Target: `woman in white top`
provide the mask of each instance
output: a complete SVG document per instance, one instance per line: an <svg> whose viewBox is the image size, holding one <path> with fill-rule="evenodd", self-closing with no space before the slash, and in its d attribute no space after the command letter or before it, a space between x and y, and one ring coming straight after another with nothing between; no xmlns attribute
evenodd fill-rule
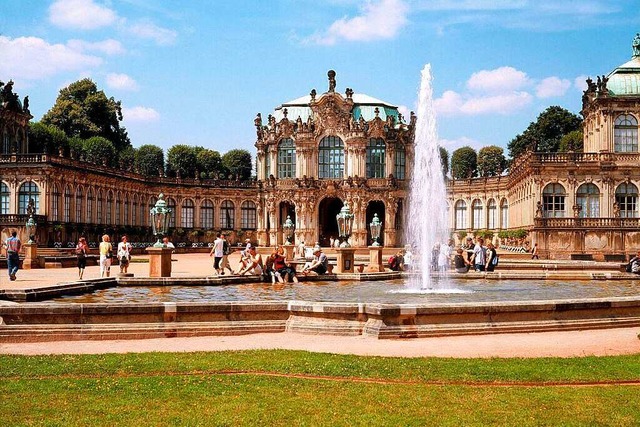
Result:
<svg viewBox="0 0 640 427"><path fill-rule="evenodd" d="M110 277L110 268L112 259L112 253L113 249L111 244L109 236L105 234L102 237L102 241L99 246L100 258L100 277Z"/></svg>
<svg viewBox="0 0 640 427"><path fill-rule="evenodd" d="M127 273L127 272L131 257L130 253L132 249L132 245L128 241L127 237L126 235L122 237L121 241L118 245L117 254L119 262L120 269L120 273Z"/></svg>

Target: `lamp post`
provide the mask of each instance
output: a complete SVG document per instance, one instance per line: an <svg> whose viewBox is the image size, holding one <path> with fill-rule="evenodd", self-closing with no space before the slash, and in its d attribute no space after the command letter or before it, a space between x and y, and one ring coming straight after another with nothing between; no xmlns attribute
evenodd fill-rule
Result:
<svg viewBox="0 0 640 427"><path fill-rule="evenodd" d="M350 246L348 240L352 233L352 231L354 216L351 212L349 206L345 203L341 209L341 210L336 216L337 224L338 222L339 237L343 239L342 243L340 245L341 248L349 248Z"/></svg>
<svg viewBox="0 0 640 427"><path fill-rule="evenodd" d="M26 232L29 237L27 244L35 244L35 234L37 226L37 225L33 217L33 215L30 215L25 225Z"/></svg>
<svg viewBox="0 0 640 427"><path fill-rule="evenodd" d="M380 246L379 240L382 226L382 222L378 219L377 213L374 213L374 216L371 223L369 225L373 242L371 245L375 247Z"/></svg>
<svg viewBox="0 0 640 427"><path fill-rule="evenodd" d="M168 229L169 218L172 213L172 209L167 208L167 204L162 193L160 193L157 201L154 207L150 209L150 213L152 222L153 233L157 238L157 242L152 246L155 248L159 248L164 247L162 240Z"/></svg>
<svg viewBox="0 0 640 427"><path fill-rule="evenodd" d="M287 215L287 217L283 225L284 235L286 239L286 245L290 245L293 244L292 240L293 238L295 226L289 215Z"/></svg>
<svg viewBox="0 0 640 427"><path fill-rule="evenodd" d="M37 251L37 244L35 238L35 236L37 225L33 217L33 210L30 210L29 214L29 218L25 225L25 230L30 239L27 242L24 246L25 257L23 261L23 268L28 269L39 268L39 265Z"/></svg>

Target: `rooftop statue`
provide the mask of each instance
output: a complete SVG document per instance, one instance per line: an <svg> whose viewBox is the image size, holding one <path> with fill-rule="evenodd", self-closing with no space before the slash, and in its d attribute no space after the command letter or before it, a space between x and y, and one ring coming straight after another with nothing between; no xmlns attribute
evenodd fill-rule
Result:
<svg viewBox="0 0 640 427"><path fill-rule="evenodd" d="M633 57L640 57L640 33L637 33L632 43L633 55Z"/></svg>
<svg viewBox="0 0 640 427"><path fill-rule="evenodd" d="M331 93L335 92L336 82L335 75L336 77L336 72L333 70L329 70L327 76L328 74L329 83L329 87L328 92L332 92Z"/></svg>

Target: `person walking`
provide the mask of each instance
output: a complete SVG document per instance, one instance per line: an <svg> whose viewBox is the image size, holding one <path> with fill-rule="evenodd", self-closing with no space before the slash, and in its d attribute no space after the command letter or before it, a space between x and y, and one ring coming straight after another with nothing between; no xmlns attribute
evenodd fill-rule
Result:
<svg viewBox="0 0 640 427"><path fill-rule="evenodd" d="M4 245L6 249L8 272L9 278L12 282L16 280L16 275L19 268L19 253L21 249L22 245L20 240L17 236L17 232L12 230L11 236L6 240Z"/></svg>
<svg viewBox="0 0 640 427"><path fill-rule="evenodd" d="M85 237L80 237L77 245L75 251L77 257L77 261L79 280L83 280L83 274L86 267L86 257L89 251L89 248L86 241Z"/></svg>
<svg viewBox="0 0 640 427"><path fill-rule="evenodd" d="M212 249L209 255L214 257L214 268L216 275L220 275L220 264L224 254L224 241L221 236L221 233L217 233Z"/></svg>
<svg viewBox="0 0 640 427"><path fill-rule="evenodd" d="M128 241L127 235L123 235L121 241L118 245L117 254L119 262L120 272L122 274L126 274L130 263L132 246Z"/></svg>
<svg viewBox="0 0 640 427"><path fill-rule="evenodd" d="M485 271L486 257L486 249L484 246L484 238L478 238L476 244L474 248L472 257L470 263L474 265L475 271L480 272Z"/></svg>
<svg viewBox="0 0 640 427"><path fill-rule="evenodd" d="M110 242L110 237L106 234L102 236L102 241L99 246L100 260L100 277L110 277L110 268L112 260L113 252L113 248Z"/></svg>
<svg viewBox="0 0 640 427"><path fill-rule="evenodd" d="M532 249L532 255L531 259L539 259L539 252L538 245L539 244L535 243Z"/></svg>
<svg viewBox="0 0 640 427"><path fill-rule="evenodd" d="M221 275L225 275L225 268L229 270L229 274L233 275L233 271L230 265L228 258L230 254L230 246L226 238L226 234L222 234L221 237L223 241L223 256L221 261L220 264Z"/></svg>

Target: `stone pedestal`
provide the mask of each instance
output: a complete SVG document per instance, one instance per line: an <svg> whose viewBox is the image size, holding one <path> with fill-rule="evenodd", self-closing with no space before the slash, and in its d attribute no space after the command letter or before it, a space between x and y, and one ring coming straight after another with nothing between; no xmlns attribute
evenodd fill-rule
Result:
<svg viewBox="0 0 640 427"><path fill-rule="evenodd" d="M354 256L356 249L349 247L347 248L336 248L337 256L337 261L335 269L332 271L335 273L354 273Z"/></svg>
<svg viewBox="0 0 640 427"><path fill-rule="evenodd" d="M382 254L383 246L369 246L370 259L369 264L365 269L365 272L384 272L385 270L382 259Z"/></svg>
<svg viewBox="0 0 640 427"><path fill-rule="evenodd" d="M40 267L37 255L37 243L27 243L23 245L25 256L23 261L22 268L26 270L40 268Z"/></svg>
<svg viewBox="0 0 640 427"><path fill-rule="evenodd" d="M162 248L150 247L145 249L149 255L149 277L171 277L171 255L174 249L168 248Z"/></svg>
<svg viewBox="0 0 640 427"><path fill-rule="evenodd" d="M284 244L283 246L285 250L286 256L286 260L288 261L292 261L294 258L294 245L290 244Z"/></svg>

